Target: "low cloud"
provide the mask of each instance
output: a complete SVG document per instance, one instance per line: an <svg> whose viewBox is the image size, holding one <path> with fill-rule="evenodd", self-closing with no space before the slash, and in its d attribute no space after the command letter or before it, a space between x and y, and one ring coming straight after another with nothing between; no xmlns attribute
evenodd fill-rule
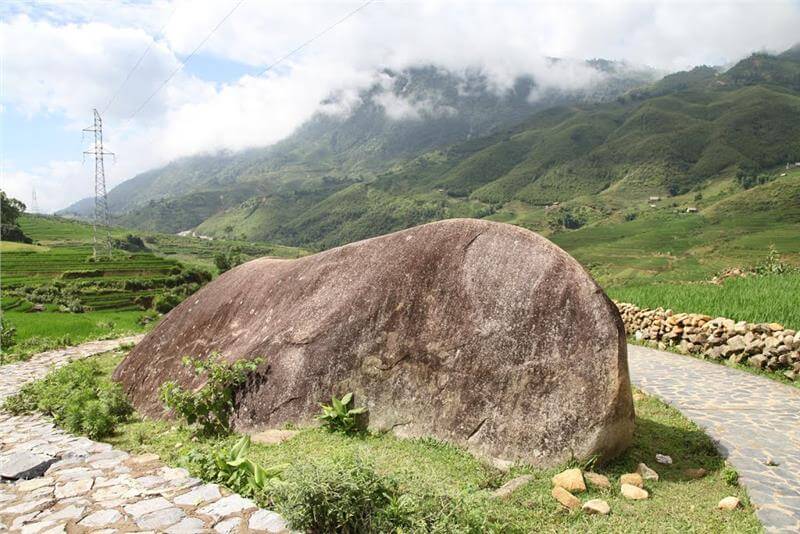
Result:
<svg viewBox="0 0 800 534"><path fill-rule="evenodd" d="M800 24L800 4L794 1L693 3L664 1L538 2L374 2L265 76L252 75L360 5L356 2L273 2L246 0L207 42L193 62L213 58L251 72L224 82L205 80L182 70L132 122L126 119L235 4L216 1L160 0L148 3L35 3L1 7L0 40L4 63L4 106L12 106L30 117L60 115L75 132L89 121L92 107L104 107L146 46L152 50L105 116L108 143L119 155L119 164L109 172L112 185L156 165L196 152L264 146L287 136L317 110L345 114L359 101L359 91L374 84L382 68L398 71L413 65L432 64L458 72L482 72L493 89L504 92L521 74L534 77L539 93L555 89L580 90L602 81L603 75L583 64L585 58L605 58L672 71L700 64L725 64L760 49L779 51L794 44ZM3 187L29 196L31 182L41 191L52 187L52 201L40 202L51 211L90 193L64 182L80 161L44 163L36 168L13 168L14 154L7 155ZM390 117L405 118L452 112L437 101L436 95L412 101L400 94L385 93L379 101ZM171 14L162 36L158 33Z"/></svg>

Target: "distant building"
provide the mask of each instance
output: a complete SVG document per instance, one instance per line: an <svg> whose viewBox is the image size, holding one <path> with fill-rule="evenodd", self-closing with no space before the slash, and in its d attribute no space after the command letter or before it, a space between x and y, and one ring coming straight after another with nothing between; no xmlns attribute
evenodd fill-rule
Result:
<svg viewBox="0 0 800 534"><path fill-rule="evenodd" d="M661 200L660 196L650 196L649 199L650 202L656 202Z"/></svg>
<svg viewBox="0 0 800 534"><path fill-rule="evenodd" d="M696 213L698 212L698 208L694 207L688 207L686 211L686 213Z"/></svg>

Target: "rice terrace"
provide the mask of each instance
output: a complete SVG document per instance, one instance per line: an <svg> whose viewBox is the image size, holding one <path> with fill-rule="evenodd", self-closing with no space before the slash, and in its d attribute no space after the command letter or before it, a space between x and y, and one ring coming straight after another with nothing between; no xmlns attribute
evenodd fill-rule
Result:
<svg viewBox="0 0 800 534"><path fill-rule="evenodd" d="M0 6L4 135L0 251L0 531L27 533L466 533L597 532L800 533L800 25L800 6L793 0L726 2L457 2L206 0L36 2L12 0Z"/></svg>

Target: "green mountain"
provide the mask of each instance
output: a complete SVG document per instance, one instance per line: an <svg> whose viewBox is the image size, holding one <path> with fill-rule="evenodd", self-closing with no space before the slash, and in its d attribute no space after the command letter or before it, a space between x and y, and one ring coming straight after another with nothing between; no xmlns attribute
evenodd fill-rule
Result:
<svg viewBox="0 0 800 534"><path fill-rule="evenodd" d="M348 118L319 115L286 140L266 149L185 160L134 178L111 192L112 205L124 225L171 231L195 227L204 234L270 241L313 248L325 248L437 219L464 216L513 222L567 241L571 233L612 225L633 230L648 221L667 227L653 215L672 221L678 211L697 207L710 222L751 215L747 209L766 209L762 203L750 203L750 197L770 185L788 163L800 161L800 56L796 48L778 55L754 54L725 71L703 66L643 85L641 74L613 76L593 93L550 95L530 104L534 81L521 79L509 94L498 96L485 89L486 78L475 77L478 90L443 91L465 81L435 68L388 74L394 86L376 86ZM377 102L388 94L397 97L405 92L429 114L421 118L400 120L389 119ZM781 210L773 224L794 224L791 210ZM800 204L796 188L789 188L783 201ZM741 192L745 200L739 204L725 204ZM620 68L612 64L596 63L595 68Z"/></svg>
<svg viewBox="0 0 800 534"><path fill-rule="evenodd" d="M249 197L280 200L280 204L297 203L288 214L300 212L334 192L355 183L367 182L393 165L435 148L479 137L520 122L535 112L555 105L611 100L626 91L654 79L654 71L630 68L623 64L597 60L588 63L599 81L587 89L564 91L540 87L532 77L519 77L507 91L497 91L486 75L478 71L456 73L432 66L376 73L375 83L360 94L356 103L347 102L339 95L333 95L322 103L323 112L318 113L288 138L272 146L235 153L224 153L183 158L162 168L142 173L109 191L109 206L112 212L121 215L121 224L165 231L178 231L194 227L219 210L237 205ZM67 208L59 213L83 216L91 215L92 200L86 199ZM347 114L336 110L348 106Z"/></svg>

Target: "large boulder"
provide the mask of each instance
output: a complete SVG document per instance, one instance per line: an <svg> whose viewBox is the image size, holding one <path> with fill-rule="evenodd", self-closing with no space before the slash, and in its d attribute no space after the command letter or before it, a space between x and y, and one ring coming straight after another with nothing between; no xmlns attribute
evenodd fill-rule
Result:
<svg viewBox="0 0 800 534"><path fill-rule="evenodd" d="M359 242L295 260L256 259L227 272L176 307L128 356L115 372L138 410L152 416L164 415L158 388L168 378L198 386L181 361L184 355L205 357L216 350L228 360L259 357L267 359L236 394L235 427L241 430L312 423L321 402L353 390L358 405L368 406L370 428L391 430L401 436L432 436L465 446L482 455L549 467L570 458L611 457L631 444L634 417L623 326L616 308L579 264L561 249L535 233L510 225L470 219L457 219L433 223Z"/></svg>

